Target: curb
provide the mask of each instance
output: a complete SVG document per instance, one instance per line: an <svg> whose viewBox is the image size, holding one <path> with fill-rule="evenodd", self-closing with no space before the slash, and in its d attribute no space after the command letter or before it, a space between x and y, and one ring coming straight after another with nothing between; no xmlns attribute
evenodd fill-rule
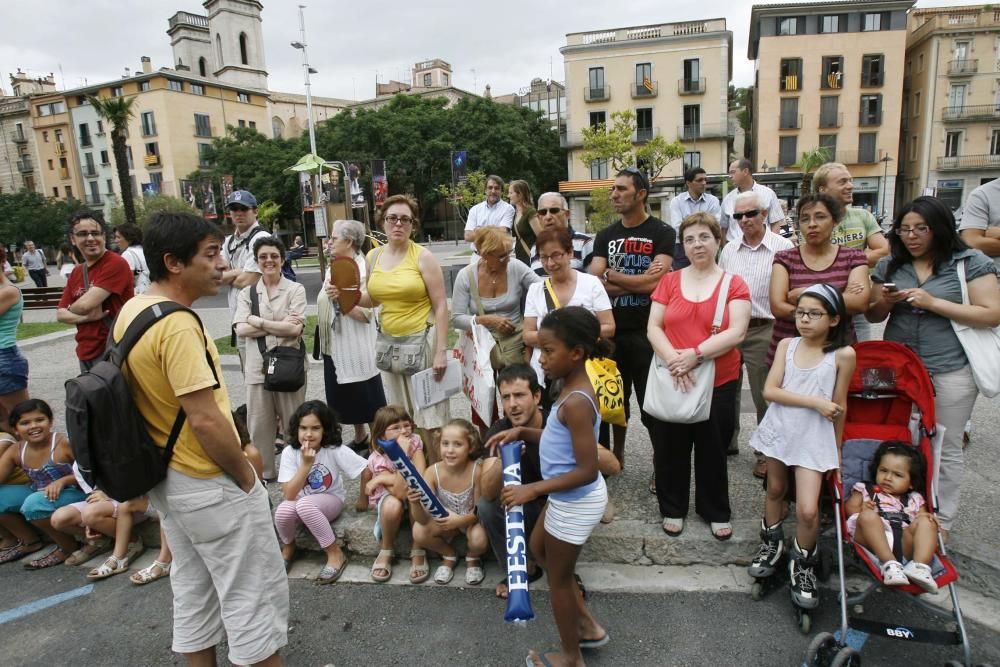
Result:
<svg viewBox="0 0 1000 667"><path fill-rule="evenodd" d="M33 349L47 343L60 340L68 337L75 336L76 331L75 327L70 329L32 337L21 341L17 341L16 345L21 350Z"/></svg>

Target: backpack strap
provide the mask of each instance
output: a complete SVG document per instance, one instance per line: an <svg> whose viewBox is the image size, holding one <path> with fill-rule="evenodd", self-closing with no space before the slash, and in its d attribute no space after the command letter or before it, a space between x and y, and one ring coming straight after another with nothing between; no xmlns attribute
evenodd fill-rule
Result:
<svg viewBox="0 0 1000 667"><path fill-rule="evenodd" d="M128 355L148 329L165 317L175 312L186 311L197 320L205 345L206 360L215 380L213 390L220 387L221 383L207 346L207 339L203 323L195 311L176 302L170 300L152 304L141 311L129 325L118 344L113 344L113 333L109 334L108 340L110 348L107 359L120 368L124 366ZM164 459L170 461L173 451L186 418L185 410L180 407L165 446Z"/></svg>
<svg viewBox="0 0 1000 667"><path fill-rule="evenodd" d="M249 290L251 305L251 314L260 317L260 309L259 296L257 292L257 285L255 284L249 286ZM255 338L262 357L263 358L266 353L266 335Z"/></svg>

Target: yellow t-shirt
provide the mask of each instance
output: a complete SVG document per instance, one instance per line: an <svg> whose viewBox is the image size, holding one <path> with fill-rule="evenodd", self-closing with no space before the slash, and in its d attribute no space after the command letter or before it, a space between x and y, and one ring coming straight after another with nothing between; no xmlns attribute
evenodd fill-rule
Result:
<svg viewBox="0 0 1000 667"><path fill-rule="evenodd" d="M427 327L428 317L432 309L430 298L418 264L418 259L422 248L416 243L410 240L407 253L399 264L390 271L385 271L378 265L374 265L368 285L368 291L372 298L382 306L379 320L382 331L390 336L405 336L423 332ZM381 263L383 248L377 248L370 251L367 257L368 265L373 266L376 256Z"/></svg>
<svg viewBox="0 0 1000 667"><path fill-rule="evenodd" d="M217 349L212 338L203 333L197 321L189 313L173 313L155 324L145 333L130 353L125 365L124 374L133 392L133 397L154 441L164 448L181 405L176 397L216 385L216 381L205 355L206 345L220 380L222 373ZM170 467L191 477L210 478L223 474L222 469L207 455L190 427L190 422L186 420L173 451ZM137 295L124 304L114 328L113 336L116 343L140 311L150 305L168 300L162 296ZM216 403L236 435L236 430L232 420L230 402L224 383L212 393Z"/></svg>

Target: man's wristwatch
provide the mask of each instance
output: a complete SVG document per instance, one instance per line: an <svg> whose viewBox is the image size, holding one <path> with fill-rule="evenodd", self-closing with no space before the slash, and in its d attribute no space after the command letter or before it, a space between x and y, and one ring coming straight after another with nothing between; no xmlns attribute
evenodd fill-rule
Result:
<svg viewBox="0 0 1000 667"><path fill-rule="evenodd" d="M697 346L693 349L696 355L697 365L699 366L703 364L705 360L705 358L699 346Z"/></svg>

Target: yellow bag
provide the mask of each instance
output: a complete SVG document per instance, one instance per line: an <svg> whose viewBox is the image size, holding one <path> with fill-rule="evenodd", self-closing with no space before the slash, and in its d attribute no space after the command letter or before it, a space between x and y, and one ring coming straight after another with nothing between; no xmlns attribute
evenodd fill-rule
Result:
<svg viewBox="0 0 1000 667"><path fill-rule="evenodd" d="M585 369L590 380L594 391L602 421L612 424L622 426L627 426L625 412L623 382L616 362L609 358L593 358L585 361ZM547 305L550 311L561 307L551 284L551 281L547 279L544 286Z"/></svg>

